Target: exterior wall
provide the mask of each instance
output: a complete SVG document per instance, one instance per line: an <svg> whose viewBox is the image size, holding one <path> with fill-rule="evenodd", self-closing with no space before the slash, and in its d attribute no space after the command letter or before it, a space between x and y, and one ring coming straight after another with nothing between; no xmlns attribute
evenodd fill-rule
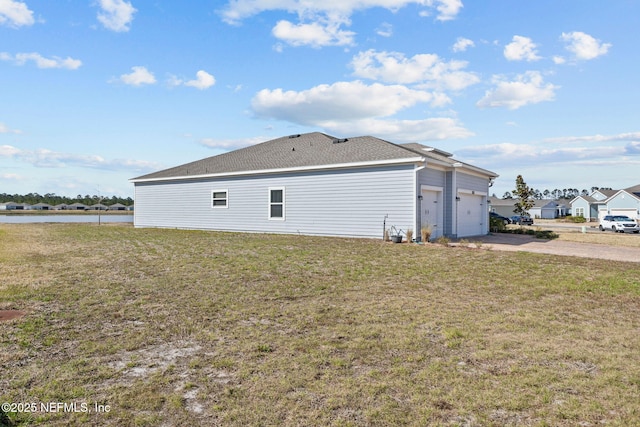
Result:
<svg viewBox="0 0 640 427"><path fill-rule="evenodd" d="M343 170L319 171L299 173L192 180L135 183L135 203L134 226L139 227L158 227L253 232L296 233L302 234L382 238L385 215L387 228L393 225L404 230L414 227L415 191L415 179L414 164ZM285 220L268 218L269 187L285 187ZM228 190L228 208L212 208L212 190Z"/></svg>
<svg viewBox="0 0 640 427"><path fill-rule="evenodd" d="M620 192L607 201L607 209L609 214L626 215L633 219L640 217L639 213L640 207L640 200L626 192Z"/></svg>
<svg viewBox="0 0 640 427"><path fill-rule="evenodd" d="M508 217L513 216L515 213L513 204L509 205L491 205L491 210L496 213L503 216ZM515 199L514 202L515 204Z"/></svg>
<svg viewBox="0 0 640 427"><path fill-rule="evenodd" d="M591 206L587 200L581 198L577 198L579 199L574 200L572 204L571 203L572 215L573 215L577 216L576 211L577 213L577 208L582 208L584 213L584 218L588 221L591 219L592 215Z"/></svg>

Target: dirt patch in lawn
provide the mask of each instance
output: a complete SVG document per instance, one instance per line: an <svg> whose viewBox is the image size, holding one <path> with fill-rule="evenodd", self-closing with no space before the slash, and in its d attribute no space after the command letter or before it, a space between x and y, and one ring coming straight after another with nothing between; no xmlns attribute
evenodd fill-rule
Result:
<svg viewBox="0 0 640 427"><path fill-rule="evenodd" d="M23 317L26 313L26 312L19 310L0 310L0 321L7 321Z"/></svg>

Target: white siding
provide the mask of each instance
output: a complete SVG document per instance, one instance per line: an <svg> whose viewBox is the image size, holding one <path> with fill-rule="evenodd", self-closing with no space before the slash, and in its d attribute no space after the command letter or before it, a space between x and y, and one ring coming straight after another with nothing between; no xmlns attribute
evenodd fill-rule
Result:
<svg viewBox="0 0 640 427"><path fill-rule="evenodd" d="M414 203L414 165L408 165L286 174L184 181L171 181L135 184L135 210L134 223L136 227L158 227L257 232L291 233L382 238L384 215L388 227L393 225L404 230L412 228ZM274 221L268 219L269 187L285 187L285 221ZM215 189L228 189L228 209L211 209L211 192Z"/></svg>

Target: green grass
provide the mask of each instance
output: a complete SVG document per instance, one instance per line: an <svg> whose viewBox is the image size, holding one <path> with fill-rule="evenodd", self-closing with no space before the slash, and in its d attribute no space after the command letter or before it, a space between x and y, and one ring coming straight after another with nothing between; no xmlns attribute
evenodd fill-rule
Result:
<svg viewBox="0 0 640 427"><path fill-rule="evenodd" d="M626 426L640 424L640 317L640 264L429 245L394 245L369 240L171 230L137 229L125 225L25 224L0 225L0 308L27 310L27 316L0 325L0 402L85 402L110 406L109 413L8 413L14 425L283 425L353 426L420 425L514 425L555 426L592 425Z"/></svg>

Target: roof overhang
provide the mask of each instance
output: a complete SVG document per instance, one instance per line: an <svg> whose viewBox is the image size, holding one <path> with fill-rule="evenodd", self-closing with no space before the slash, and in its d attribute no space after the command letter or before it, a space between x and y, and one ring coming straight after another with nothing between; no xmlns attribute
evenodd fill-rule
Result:
<svg viewBox="0 0 640 427"><path fill-rule="evenodd" d="M347 163L324 165L319 165L284 168L257 170L230 172L207 174L180 176L152 178L134 178L129 180L131 183L137 183L171 181L194 180L213 178L239 177L246 176L276 174L326 170L345 169L406 164L425 163L425 157L408 157L410 158Z"/></svg>

